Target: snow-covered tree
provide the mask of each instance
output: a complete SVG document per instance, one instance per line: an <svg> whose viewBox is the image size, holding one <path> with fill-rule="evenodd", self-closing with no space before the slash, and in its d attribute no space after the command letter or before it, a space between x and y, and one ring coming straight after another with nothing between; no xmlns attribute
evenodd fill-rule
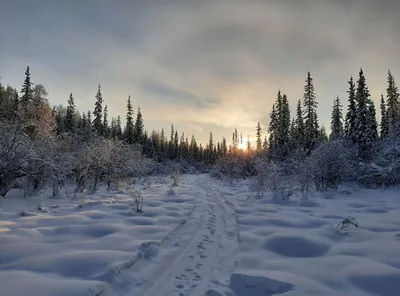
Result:
<svg viewBox="0 0 400 296"><path fill-rule="evenodd" d="M399 125L400 117L400 104L399 100L400 94L393 75L389 69L388 73L388 77L387 82L388 80L387 95L387 117L389 129L391 136L395 135L399 135L400 123Z"/></svg>
<svg viewBox="0 0 400 296"><path fill-rule="evenodd" d="M262 131L261 127L260 122L257 123L256 134L256 149L258 152L262 150L262 138L261 140Z"/></svg>
<svg viewBox="0 0 400 296"><path fill-rule="evenodd" d="M93 112L93 117L94 115L93 122L93 126L98 135L102 135L104 134L103 115L103 101L100 83L98 86L98 90L95 97L96 97L95 108Z"/></svg>
<svg viewBox="0 0 400 296"><path fill-rule="evenodd" d="M381 113L380 132L380 137L383 139L387 138L387 137L389 133L389 128L388 113L387 113L385 100L383 94L381 94L381 101L380 105Z"/></svg>
<svg viewBox="0 0 400 296"><path fill-rule="evenodd" d="M315 94L313 80L310 72L308 72L305 86L304 87L303 103L304 109L303 111L304 115L304 122L305 150L307 154L310 154L312 150L316 148L319 138L319 127L317 114L316 109L318 105Z"/></svg>
<svg viewBox="0 0 400 296"><path fill-rule="evenodd" d="M142 141L144 132L143 118L141 112L140 107L139 107L137 112L137 116L134 127L134 141L135 143L139 143Z"/></svg>
<svg viewBox="0 0 400 296"><path fill-rule="evenodd" d="M339 98L338 95L334 102L333 109L332 107L331 126L331 130L330 139L333 140L339 139L343 138L344 134L342 118L343 118L342 110L342 106Z"/></svg>
<svg viewBox="0 0 400 296"><path fill-rule="evenodd" d="M348 83L349 85L349 90L347 91L348 95L348 107L345 120L345 137L350 140L354 143L356 142L356 133L357 125L356 127L357 117L356 91L355 84L353 80L353 77L350 77L350 79Z"/></svg>
<svg viewBox="0 0 400 296"><path fill-rule="evenodd" d="M68 100L68 103L66 111L65 122L65 130L68 132L72 132L73 134L76 130L76 107L74 102L74 98L72 94L73 93L71 93Z"/></svg>
<svg viewBox="0 0 400 296"><path fill-rule="evenodd" d="M358 150L359 157L365 160L372 158L372 151L375 141L377 137L377 126L375 114L375 108L373 103L370 98L370 94L368 88L366 84L366 80L362 69L360 69L359 75L359 79L357 83L356 100L357 104L356 123L355 122L356 129L356 133L355 138L358 145L359 151Z"/></svg>
<svg viewBox="0 0 400 296"><path fill-rule="evenodd" d="M126 143L129 144L133 144L134 142L134 130L133 113L133 109L131 104L131 100L130 96L128 97L127 106L126 125L124 131L124 138Z"/></svg>
<svg viewBox="0 0 400 296"><path fill-rule="evenodd" d="M337 188L340 183L350 177L352 170L351 148L347 147L344 141L340 140L334 140L332 141L322 143L310 156L315 183L318 190L323 190L329 188Z"/></svg>

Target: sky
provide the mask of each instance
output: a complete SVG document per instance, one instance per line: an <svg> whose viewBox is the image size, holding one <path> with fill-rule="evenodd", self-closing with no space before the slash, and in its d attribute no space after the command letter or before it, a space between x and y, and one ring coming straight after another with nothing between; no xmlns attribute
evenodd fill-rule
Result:
<svg viewBox="0 0 400 296"><path fill-rule="evenodd" d="M305 79L309 70L314 80L320 124L329 130L331 107L336 96L340 97L346 109L348 81L350 75L357 77L360 67L363 68L371 94L379 111L380 94L386 90L387 72L390 68L395 77L400 77L400 1L390 0L240 0L130 0L0 0L0 82L19 88L23 81L26 66L30 65L33 82L43 84L49 92L48 99L52 105L66 104L69 94L73 93L79 111L93 110L97 85L101 84L103 96L109 110L109 116L126 115L126 100L130 94L135 111L140 105L147 130L164 128L168 136L171 124L190 138L193 133L200 142L206 142L211 131L216 141L225 136L230 139L235 128L253 141L257 122L260 122L265 133L269 122L269 115L278 90L287 94L293 115L298 100L302 98Z"/></svg>

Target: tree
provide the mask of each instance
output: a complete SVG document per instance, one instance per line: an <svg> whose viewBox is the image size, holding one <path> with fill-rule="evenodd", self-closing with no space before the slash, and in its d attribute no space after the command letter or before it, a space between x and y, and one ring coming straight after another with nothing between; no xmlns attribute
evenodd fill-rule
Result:
<svg viewBox="0 0 400 296"><path fill-rule="evenodd" d="M130 95L128 98L127 107L126 124L124 132L124 136L125 142L129 144L133 144L134 142L134 128L133 115L133 111L131 103L131 100Z"/></svg>
<svg viewBox="0 0 400 296"><path fill-rule="evenodd" d="M316 109L318 105L316 101L316 96L315 96L313 80L311 76L310 72L308 72L306 82L304 89L303 101L303 105L305 108L303 112L304 114L304 133L305 139L304 137L305 150L307 154L310 154L312 150L316 147L318 141L319 135L319 130L318 119Z"/></svg>
<svg viewBox="0 0 400 296"><path fill-rule="evenodd" d="M108 138L109 137L109 133L108 118L108 109L107 105L105 105L103 117L103 134L105 138Z"/></svg>
<svg viewBox="0 0 400 296"><path fill-rule="evenodd" d="M21 97L20 102L23 108L26 109L33 99L33 91L32 86L33 88L33 84L31 81L30 67L28 65L25 74L25 78L24 82L22 86L21 92L22 96Z"/></svg>
<svg viewBox="0 0 400 296"><path fill-rule="evenodd" d="M76 113L76 107L74 102L74 98L72 94L73 93L71 93L68 100L68 105L66 110L65 127L66 131L74 133L76 129L76 117L75 119Z"/></svg>
<svg viewBox="0 0 400 296"><path fill-rule="evenodd" d="M95 108L93 112L93 117L94 115L93 122L93 126L98 135L104 135L103 115L103 106L102 108L103 101L100 83L98 86L98 90L96 96Z"/></svg>
<svg viewBox="0 0 400 296"><path fill-rule="evenodd" d="M140 108L139 106L137 113L137 117L135 122L134 131L134 141L135 143L139 143L142 141L144 129L143 120Z"/></svg>
<svg viewBox="0 0 400 296"><path fill-rule="evenodd" d="M262 132L260 122L258 122L256 130L256 149L258 152L262 150L262 138L261 140Z"/></svg>
<svg viewBox="0 0 400 296"><path fill-rule="evenodd" d="M383 94L381 94L381 102L380 106L381 112L380 134L381 138L384 139L388 137L389 132L389 128L388 113L386 109L386 105L385 100Z"/></svg>
<svg viewBox="0 0 400 296"><path fill-rule="evenodd" d="M389 129L389 133L395 135L399 134L398 130L399 126L398 128L400 118L399 97L399 93L398 88L395 82L395 80L390 70L388 72L388 76L387 99L387 117Z"/></svg>
<svg viewBox="0 0 400 296"><path fill-rule="evenodd" d="M305 143L304 145L305 130L303 118L303 113L301 107L301 102L299 99L298 102L296 110L296 117L294 127L294 138L293 140L294 144L294 148L299 151L304 149Z"/></svg>
<svg viewBox="0 0 400 296"><path fill-rule="evenodd" d="M357 129L355 137L359 149L358 153L360 158L364 160L369 160L372 156L372 149L377 136L377 127L375 115L375 108L372 101L370 100L370 96L369 91L366 84L366 80L362 69L360 69L359 75L359 79L357 82L356 100L357 106L356 121L355 125Z"/></svg>
<svg viewBox="0 0 400 296"><path fill-rule="evenodd" d="M349 81L348 82L349 86L349 90L347 91L348 95L348 100L349 102L345 120L345 137L350 140L354 143L356 142L356 131L357 127L356 124L357 118L357 114L356 93L355 84L353 80L353 77L351 76Z"/></svg>
<svg viewBox="0 0 400 296"><path fill-rule="evenodd" d="M330 140L334 140L343 138L344 134L342 118L343 118L342 107L338 95L334 102L331 119L331 129Z"/></svg>

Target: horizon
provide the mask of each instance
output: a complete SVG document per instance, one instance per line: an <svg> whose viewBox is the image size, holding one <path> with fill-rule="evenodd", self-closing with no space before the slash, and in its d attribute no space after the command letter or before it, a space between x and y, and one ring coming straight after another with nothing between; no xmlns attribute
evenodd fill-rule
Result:
<svg viewBox="0 0 400 296"><path fill-rule="evenodd" d="M270 112L279 89L288 96L292 118L298 99L302 99L305 80L309 70L314 81L318 109L319 123L329 131L332 104L336 96L340 97L344 112L347 108L347 82L351 74L357 81L359 68L363 68L371 95L377 110L377 119L380 120L379 106L380 94L386 94L387 70L391 70L396 79L400 74L400 62L395 56L400 44L400 37L395 33L400 21L396 16L400 5L394 1L353 0L343 4L332 1L271 1L264 3L257 1L220 1L211 4L176 1L160 4L155 1L135 1L118 5L110 1L88 1L78 4L69 2L40 0L28 13L21 8L28 2L20 0L4 4L0 14L0 35L3 41L0 47L0 81L20 90L27 64L31 69L33 83L43 84L49 92L48 100L51 105L66 105L69 94L73 93L78 110L82 112L93 111L97 86L101 84L104 101L108 106L110 118L119 115L124 119L126 112L126 100L131 96L134 112L141 107L146 131L165 129L167 137L172 123L177 131L189 137L194 133L199 143L207 143L210 131L215 141L221 141L224 136L230 144L232 133L236 127L245 139L249 135L253 147L257 123L261 123L263 135L267 134Z"/></svg>

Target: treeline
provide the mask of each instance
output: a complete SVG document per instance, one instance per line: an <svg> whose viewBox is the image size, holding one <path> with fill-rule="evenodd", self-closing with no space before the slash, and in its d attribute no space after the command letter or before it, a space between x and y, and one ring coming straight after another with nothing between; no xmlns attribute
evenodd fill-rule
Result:
<svg viewBox="0 0 400 296"><path fill-rule="evenodd" d="M164 130L147 132L140 106L135 111L130 97L128 97L124 124L121 116L109 118L108 110L99 85L94 98L94 109L86 112L78 112L73 94L67 98L67 104L51 107L47 99L48 93L42 84L33 84L29 67L27 67L21 90L0 84L0 131L2 136L0 140L0 195L4 195L15 186L23 187L29 194L49 185L53 186L55 195L67 180L74 182L78 192L86 189L95 190L99 182L106 182L109 186L128 176L140 175L155 169L157 163L179 163L181 167L216 168L222 173L237 178L258 175L259 159L269 164L289 162L295 159L307 159L317 156L323 168L323 149L329 150L331 146L352 158L352 170L361 170L354 164L364 163L363 171L381 179L376 183L400 184L400 177L392 176L396 171L397 149L400 127L399 91L392 73L388 72L386 95L381 94L381 123L377 123L375 106L369 92L364 72L360 69L357 81L350 76L347 103L347 110L343 110L342 100L338 97L333 99L330 135L319 123L317 110L318 106L312 77L309 71L305 81L303 99L298 101L295 114L291 116L288 96L279 90L271 111L269 125L264 134L259 122L256 128L256 141L254 146L248 141L243 144L243 136L235 129L229 144L225 137L219 142L215 141L211 132L206 145L197 142L194 134L190 137L178 132L172 124L168 136ZM374 166L364 166L375 161L381 165L379 170ZM385 151L384 159L379 158L381 151ZM389 175L390 181L384 180Z"/></svg>

